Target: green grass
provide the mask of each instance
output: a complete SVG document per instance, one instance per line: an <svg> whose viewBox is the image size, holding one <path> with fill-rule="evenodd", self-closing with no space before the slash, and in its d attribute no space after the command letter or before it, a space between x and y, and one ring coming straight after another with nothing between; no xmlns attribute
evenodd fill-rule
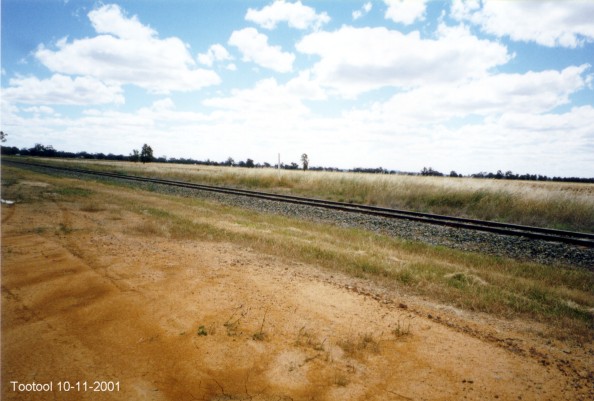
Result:
<svg viewBox="0 0 594 401"><path fill-rule="evenodd" d="M73 187L61 187L56 189L55 188L54 192L61 196L66 197L86 197L90 196L93 192L93 191L85 188Z"/></svg>

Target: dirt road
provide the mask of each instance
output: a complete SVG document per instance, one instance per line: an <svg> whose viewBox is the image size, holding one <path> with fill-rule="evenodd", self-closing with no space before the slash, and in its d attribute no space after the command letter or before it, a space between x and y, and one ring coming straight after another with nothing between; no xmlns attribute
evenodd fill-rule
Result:
<svg viewBox="0 0 594 401"><path fill-rule="evenodd" d="M93 209L71 202L51 199L2 207L2 400L478 400L540 400L585 399L592 395L591 347L580 349L516 331L512 323L474 316L407 295L385 291L366 282L270 255L263 255L233 243L181 240L140 235L135 228L143 223L143 217L111 206ZM45 185L33 182L17 185ZM152 197L147 193L135 197Z"/></svg>

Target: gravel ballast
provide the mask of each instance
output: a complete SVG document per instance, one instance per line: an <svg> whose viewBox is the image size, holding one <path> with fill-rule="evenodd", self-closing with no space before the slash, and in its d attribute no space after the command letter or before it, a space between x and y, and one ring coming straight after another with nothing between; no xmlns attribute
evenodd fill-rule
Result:
<svg viewBox="0 0 594 401"><path fill-rule="evenodd" d="M343 227L359 228L411 241L418 241L437 246L442 246L467 251L476 252L547 264L562 264L594 270L594 249L585 247L541 240L530 239L519 236L510 236L405 220L393 219L334 210L313 206L309 206L228 194L150 183L137 182L73 172L61 171L34 166L18 166L53 175L66 176L82 179L93 179L103 182L126 182L127 186L168 194L202 198L228 205L240 207L264 213L271 213L313 221L333 224Z"/></svg>

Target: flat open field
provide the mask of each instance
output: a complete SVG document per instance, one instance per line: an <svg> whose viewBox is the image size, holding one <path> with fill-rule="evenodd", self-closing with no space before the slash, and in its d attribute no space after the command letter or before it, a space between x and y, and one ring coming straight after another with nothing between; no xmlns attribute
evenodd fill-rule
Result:
<svg viewBox="0 0 594 401"><path fill-rule="evenodd" d="M366 232L252 212L199 199L182 198L97 182L54 177L5 166L2 170L2 198L18 200L14 205L2 205L2 399L11 400L512 400L585 400L594 398L593 272L566 266L546 266L431 247ZM70 392L59 391L59 381L94 383L98 380L119 384L113 391L95 392L81 385ZM53 383L52 392L14 391L13 383Z"/></svg>
<svg viewBox="0 0 594 401"><path fill-rule="evenodd" d="M40 159L48 163L56 163L140 175L146 175L206 184L228 186L321 198L338 201L360 203L432 213L586 232L594 232L594 184L461 178L328 172L264 169L152 163L145 164L141 163L66 159Z"/></svg>

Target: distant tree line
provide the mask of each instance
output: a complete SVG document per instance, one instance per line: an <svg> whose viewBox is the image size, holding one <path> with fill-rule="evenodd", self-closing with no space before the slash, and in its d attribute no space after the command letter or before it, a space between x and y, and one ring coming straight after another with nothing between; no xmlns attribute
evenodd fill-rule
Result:
<svg viewBox="0 0 594 401"><path fill-rule="evenodd" d="M152 148L145 143L140 150L133 150L129 156L121 155L98 153L60 151L49 145L37 144L31 148L22 148L1 146L1 155L13 155L47 157L107 160L122 161L169 163L220 166L229 166L245 168L278 168L278 164L272 165L266 162L262 163L255 163L253 159L249 158L243 161L236 162L232 157L220 162L208 160L204 161L187 158L167 158L166 156L154 157ZM376 174L396 174L432 176L467 177L489 179L516 180L569 182L586 183L594 183L594 177L589 178L573 177L550 177L538 174L517 174L510 171L503 172L499 169L496 173L488 172L481 172L465 176L452 171L447 175L430 167L425 167L419 172L405 172L385 169L381 167L375 168L365 168L341 169L334 167L309 166L309 159L307 154L302 154L301 159L303 170L365 173ZM280 168L287 170L299 170L299 164L292 162L288 164L281 163ZM6 137L3 132L1 140Z"/></svg>
<svg viewBox="0 0 594 401"><path fill-rule="evenodd" d="M488 172L481 172L469 175L468 177L476 178L491 179L516 180L541 181L575 182L588 183L594 183L594 177L587 178L577 177L557 177L559 176L550 177L539 174L516 174L511 171L508 171L504 173L499 169L496 173ZM431 168L424 167L419 174L426 176L446 176L444 174ZM455 171L451 171L448 176L453 177L464 177L464 175L456 173Z"/></svg>
<svg viewBox="0 0 594 401"><path fill-rule="evenodd" d="M1 148L1 155L8 155L34 156L45 157L71 158L88 159L113 160L126 161L130 160L128 156L120 155L97 153L92 154L85 151L77 152L70 152L57 150L52 147L54 146L48 145L37 144L31 148L22 148L3 146Z"/></svg>

